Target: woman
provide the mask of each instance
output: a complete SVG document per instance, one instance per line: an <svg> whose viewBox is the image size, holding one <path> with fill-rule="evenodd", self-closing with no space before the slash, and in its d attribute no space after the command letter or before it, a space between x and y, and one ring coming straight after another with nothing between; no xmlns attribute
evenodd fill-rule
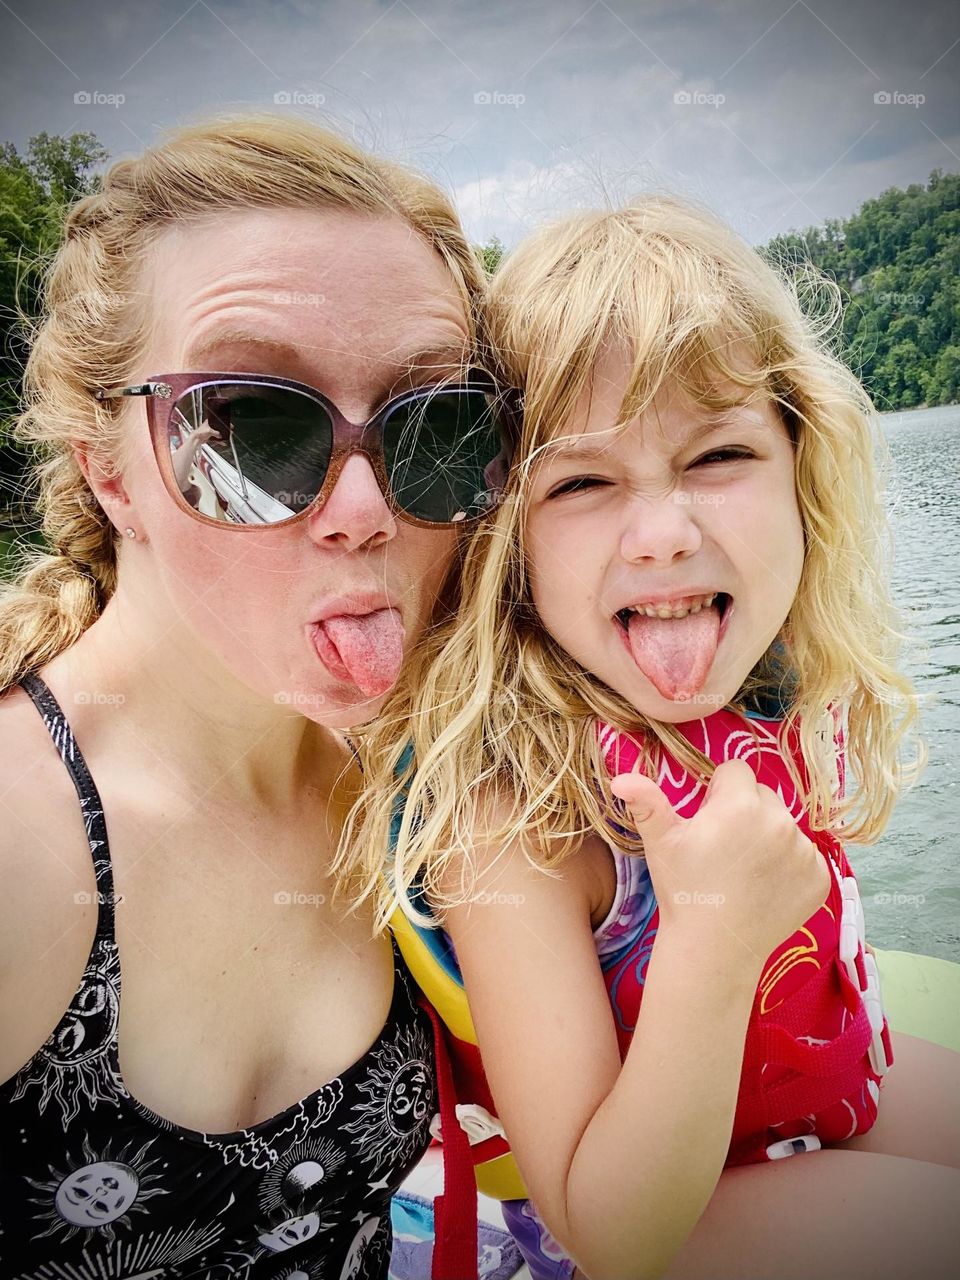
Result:
<svg viewBox="0 0 960 1280"><path fill-rule="evenodd" d="M482 276L448 201L428 182L301 121L248 117L187 127L141 157L113 165L100 191L71 209L27 369L28 402L20 433L41 445L44 530L57 554L40 556L0 598L0 766L5 782L0 911L0 1131L3 1150L0 1269L6 1277L235 1276L385 1276L389 1252L389 1198L427 1145L436 1102L431 1026L387 937L372 937L371 915L340 910L330 865L359 777L340 732L371 717L436 603L463 524L482 511L497 446L490 384L468 371Z"/></svg>

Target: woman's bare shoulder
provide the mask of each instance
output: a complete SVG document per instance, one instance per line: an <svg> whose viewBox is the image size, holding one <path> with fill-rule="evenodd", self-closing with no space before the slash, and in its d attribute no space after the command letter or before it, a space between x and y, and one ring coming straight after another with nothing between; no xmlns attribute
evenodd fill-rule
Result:
<svg viewBox="0 0 960 1280"><path fill-rule="evenodd" d="M6 969L38 955L78 922L78 908L95 886L80 807L74 788L40 715L25 692L16 685L0 696L0 881L4 887L0 897L0 961Z"/></svg>

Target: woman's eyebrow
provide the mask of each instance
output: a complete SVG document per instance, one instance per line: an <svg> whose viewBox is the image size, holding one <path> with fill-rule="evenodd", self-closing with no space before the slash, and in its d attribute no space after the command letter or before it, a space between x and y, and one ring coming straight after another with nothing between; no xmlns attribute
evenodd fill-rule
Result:
<svg viewBox="0 0 960 1280"><path fill-rule="evenodd" d="M189 367L197 367L214 352L229 348L248 347L267 351L274 355L287 358L302 359L305 348L281 339L244 329L225 329L207 335L188 348L184 355L184 363Z"/></svg>
<svg viewBox="0 0 960 1280"><path fill-rule="evenodd" d="M226 328L201 338L185 351L184 362L187 367L196 369L214 353L223 350L245 348L256 349L278 358L304 363L308 356L315 357L317 349L314 345L298 345L281 338L242 328ZM440 366L458 368L468 363L466 345L445 340L395 353L390 353L389 360L395 367L395 376L399 378L407 373L415 373L419 368Z"/></svg>
<svg viewBox="0 0 960 1280"><path fill-rule="evenodd" d="M398 370L415 372L422 367L465 367L469 362L469 353L466 344L447 341L440 341L436 343L416 347L399 353L390 353L390 360L396 362Z"/></svg>

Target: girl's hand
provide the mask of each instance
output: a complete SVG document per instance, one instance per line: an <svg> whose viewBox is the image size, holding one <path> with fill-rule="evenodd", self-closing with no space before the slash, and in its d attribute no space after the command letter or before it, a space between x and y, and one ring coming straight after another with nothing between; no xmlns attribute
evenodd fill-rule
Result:
<svg viewBox="0 0 960 1280"><path fill-rule="evenodd" d="M625 803L643 843L660 911L661 927L710 939L726 951L747 950L760 967L773 950L811 917L825 901L830 887L830 871L825 859L798 826L775 791L759 783L749 766L741 761L727 761L716 768L699 811L690 819L679 818L656 783L641 774L622 774L611 782L613 793Z"/></svg>
<svg viewBox="0 0 960 1280"><path fill-rule="evenodd" d="M202 426L195 431L188 439L194 450L194 454L202 445L214 442L221 442L222 438L219 432L215 429L209 426Z"/></svg>

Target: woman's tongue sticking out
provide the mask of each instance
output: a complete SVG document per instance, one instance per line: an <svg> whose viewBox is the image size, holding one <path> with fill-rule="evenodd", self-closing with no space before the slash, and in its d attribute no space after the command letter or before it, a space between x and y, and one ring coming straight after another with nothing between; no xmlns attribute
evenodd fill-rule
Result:
<svg viewBox="0 0 960 1280"><path fill-rule="evenodd" d="M400 614L396 609L384 608L366 614L333 616L327 619L321 624L352 680L365 696L374 697L387 692L396 682L403 659L404 629Z"/></svg>

